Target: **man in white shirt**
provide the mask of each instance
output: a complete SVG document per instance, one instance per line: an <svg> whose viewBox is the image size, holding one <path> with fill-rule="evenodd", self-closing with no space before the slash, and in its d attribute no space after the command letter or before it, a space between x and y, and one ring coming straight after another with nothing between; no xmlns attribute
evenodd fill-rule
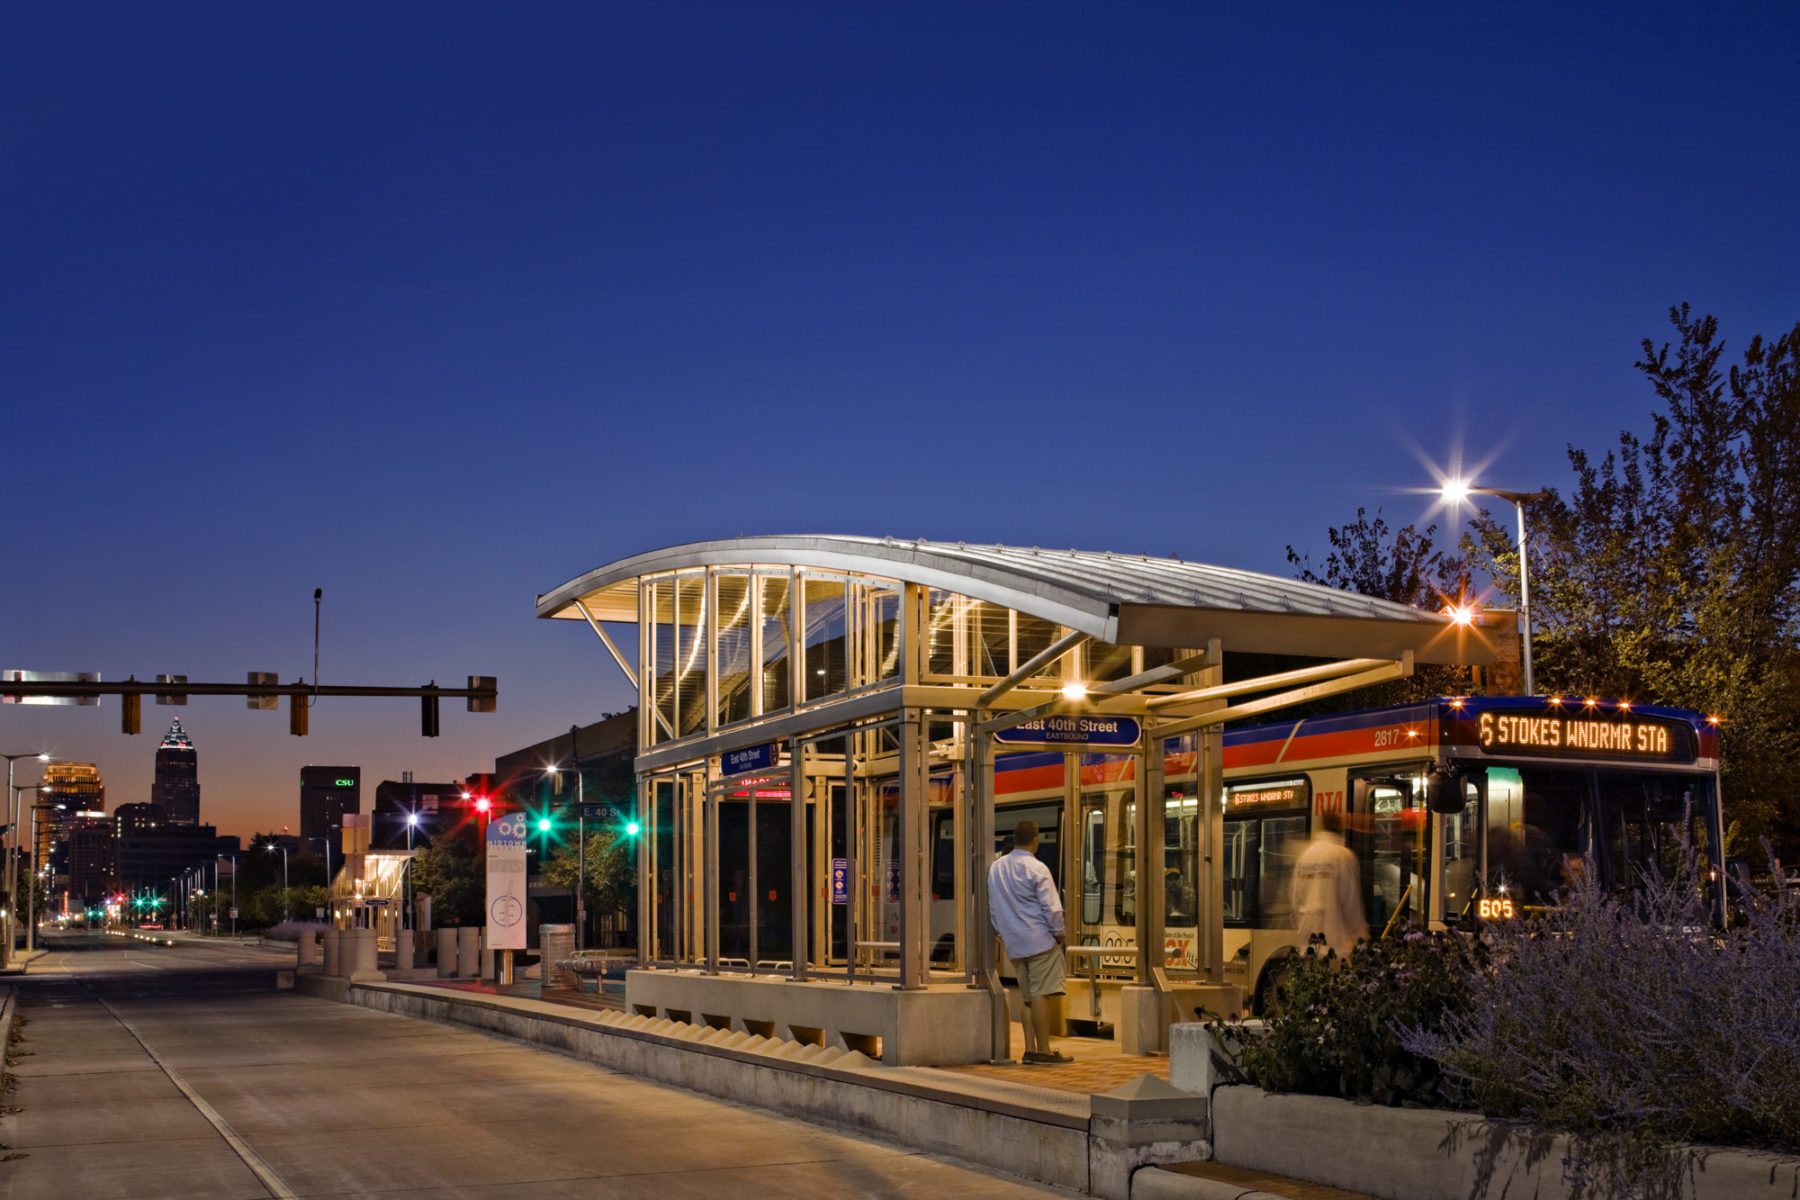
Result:
<svg viewBox="0 0 1800 1200"><path fill-rule="evenodd" d="M1024 1006L1025 1062L1032 1064L1067 1063L1074 1059L1053 1049L1051 1039L1056 1007L1049 997L1066 994L1064 912L1050 870L1035 855L1039 833L1033 820L1020 820L1014 831L1014 849L991 864L988 879L991 920L1014 967Z"/></svg>
<svg viewBox="0 0 1800 1200"><path fill-rule="evenodd" d="M1368 936L1361 894L1361 874L1355 854L1344 844L1342 815L1334 811L1321 815L1321 828L1295 865L1291 888L1291 902L1303 948L1316 937L1341 960L1348 959L1359 940Z"/></svg>

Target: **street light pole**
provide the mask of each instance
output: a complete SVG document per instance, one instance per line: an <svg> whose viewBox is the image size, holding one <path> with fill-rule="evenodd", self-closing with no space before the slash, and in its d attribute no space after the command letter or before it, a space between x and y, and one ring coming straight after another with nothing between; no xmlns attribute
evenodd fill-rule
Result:
<svg viewBox="0 0 1800 1200"><path fill-rule="evenodd" d="M37 803L35 799L31 808L30 835L30 846L26 892L27 919L26 924L26 954L30 955L35 950L35 894L37 883L37 842L36 819ZM22 785L14 789L14 808L18 808L18 794L27 791L40 791L43 784Z"/></svg>
<svg viewBox="0 0 1800 1200"><path fill-rule="evenodd" d="M1524 503L1529 500L1542 499L1550 494L1546 491L1524 493L1491 488L1474 487L1459 479L1451 479L1442 486L1441 495L1454 504L1472 495L1488 495L1514 503L1518 529L1520 599L1519 616L1521 639L1521 662L1523 691L1526 696L1535 695L1533 671L1528 565L1528 540Z"/></svg>
<svg viewBox="0 0 1800 1200"><path fill-rule="evenodd" d="M412 911L413 903L412 874L414 843L414 833L419 820L416 804L414 808L407 813L407 848L409 856L405 867L405 882L406 886L405 907L403 914L402 928L409 932L413 930L416 920Z"/></svg>
<svg viewBox="0 0 1800 1200"><path fill-rule="evenodd" d="M284 913L284 920L291 921L291 902L289 894L290 890L288 868L288 855L285 845L278 846L272 843L267 845L267 849L271 853L279 849L282 855L283 867Z"/></svg>
<svg viewBox="0 0 1800 1200"><path fill-rule="evenodd" d="M236 878L237 860L235 855L215 855L215 883L217 879L217 865L220 859L228 859L232 864L233 869L231 875L233 882L231 905L232 905L232 935L235 939L236 931L236 915L237 907Z"/></svg>
<svg viewBox="0 0 1800 1200"><path fill-rule="evenodd" d="M332 877L330 837L315 837L307 838L307 842L320 841L324 849L327 872L326 886L327 894L327 907L330 908L330 894Z"/></svg>
<svg viewBox="0 0 1800 1200"><path fill-rule="evenodd" d="M17 792L14 788L14 761L21 758L35 758L44 763L51 762L49 754L39 752L0 755L7 763L8 808L6 833L8 837L5 852L5 892L9 894L16 890L19 834L18 823ZM12 958L16 935L15 902L7 905L4 915L4 944L0 946L0 966L8 965Z"/></svg>

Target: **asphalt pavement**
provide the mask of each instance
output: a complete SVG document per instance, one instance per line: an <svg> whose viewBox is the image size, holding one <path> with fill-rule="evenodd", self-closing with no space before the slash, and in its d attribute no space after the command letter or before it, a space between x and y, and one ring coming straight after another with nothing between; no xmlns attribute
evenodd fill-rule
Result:
<svg viewBox="0 0 1800 1200"><path fill-rule="evenodd" d="M847 1197L965 1197L974 1200L1070 1195L906 1150L648 1082L484 1035L295 995L276 988L276 972L292 963L281 951L229 943L158 946L97 934L55 936L17 986L22 1025L0 1114L0 1194L14 1200L209 1197L657 1197L661 1200L740 1194Z"/></svg>

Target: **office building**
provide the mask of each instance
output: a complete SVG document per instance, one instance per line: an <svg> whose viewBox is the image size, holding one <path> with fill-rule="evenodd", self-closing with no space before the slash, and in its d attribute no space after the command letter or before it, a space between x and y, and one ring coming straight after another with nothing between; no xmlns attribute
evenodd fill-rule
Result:
<svg viewBox="0 0 1800 1200"><path fill-rule="evenodd" d="M334 854L340 851L342 819L345 813L360 813L360 768L355 766L306 766L301 769L299 839L306 853L321 853L318 839L329 839Z"/></svg>
<svg viewBox="0 0 1800 1200"><path fill-rule="evenodd" d="M55 848L66 839L69 830L77 819L89 815L103 815L105 810L105 787L97 767L93 763L53 762L44 767L33 807L36 817L36 861L41 864L53 862Z"/></svg>
<svg viewBox="0 0 1800 1200"><path fill-rule="evenodd" d="M165 809L168 822L174 825L194 826L199 823L200 787L197 778L197 753L193 743L177 717L157 750L151 802Z"/></svg>

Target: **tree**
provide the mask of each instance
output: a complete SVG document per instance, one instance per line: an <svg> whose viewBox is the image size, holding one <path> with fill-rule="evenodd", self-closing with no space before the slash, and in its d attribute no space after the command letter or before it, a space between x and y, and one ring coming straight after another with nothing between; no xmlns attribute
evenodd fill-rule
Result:
<svg viewBox="0 0 1800 1200"><path fill-rule="evenodd" d="M1640 369L1664 407L1652 413L1648 439L1624 430L1615 449L1596 462L1581 448L1567 448L1576 481L1567 501L1554 492L1528 504L1534 621L1540 690L1683 706L1720 716L1727 811L1750 839L1774 834L1789 852L1800 846L1800 809L1800 325L1771 343L1753 337L1739 362L1722 371L1725 350L1716 319L1681 305L1669 313L1677 335L1673 344L1644 340ZM1483 512L1462 549L1502 590L1516 596L1517 550L1503 525Z"/></svg>
<svg viewBox="0 0 1800 1200"><path fill-rule="evenodd" d="M1309 558L1287 545L1287 558L1302 581L1436 611L1465 603L1470 592L1467 557L1440 549L1434 544L1436 524L1419 531L1412 523L1392 532L1378 509L1372 518L1359 506L1354 523L1327 530L1332 549L1318 572L1313 569ZM1399 703L1466 690L1466 673L1459 667L1432 664L1417 666L1414 676L1369 688L1325 704L1324 709L1357 708Z"/></svg>
<svg viewBox="0 0 1800 1200"><path fill-rule="evenodd" d="M610 828L595 828L586 835L585 894L588 911L595 914L629 910L636 905L636 840ZM584 874L578 870L580 856L574 840L566 838L552 852L544 867L544 875L551 886L567 890L573 889Z"/></svg>
<svg viewBox="0 0 1800 1200"><path fill-rule="evenodd" d="M417 852L412 862L412 882L415 895L426 894L432 897L433 925L477 924L483 919L485 884L481 871L479 831L473 823L440 834L428 845Z"/></svg>

